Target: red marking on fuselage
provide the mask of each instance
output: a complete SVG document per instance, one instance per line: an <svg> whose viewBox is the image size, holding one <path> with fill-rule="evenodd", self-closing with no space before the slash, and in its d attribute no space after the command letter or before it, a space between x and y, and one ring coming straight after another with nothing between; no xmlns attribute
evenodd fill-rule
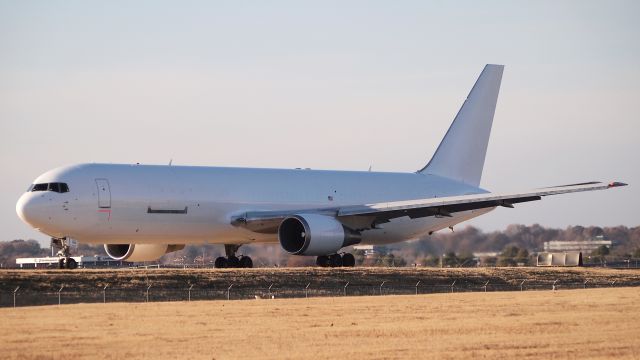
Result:
<svg viewBox="0 0 640 360"><path fill-rule="evenodd" d="M108 213L108 221L110 221L111 211L111 209L99 209L98 212L104 213Z"/></svg>

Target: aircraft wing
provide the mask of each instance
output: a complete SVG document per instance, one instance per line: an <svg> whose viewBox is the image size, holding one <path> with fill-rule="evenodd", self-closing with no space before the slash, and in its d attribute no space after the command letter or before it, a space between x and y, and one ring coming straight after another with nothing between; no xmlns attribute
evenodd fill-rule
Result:
<svg viewBox="0 0 640 360"><path fill-rule="evenodd" d="M259 233L276 233L280 222L287 217L295 214L314 213L336 217L339 221L355 230L363 230L375 228L379 224L387 222L392 219L407 216L411 218L416 218L432 216L441 217L450 217L452 213L500 206L512 208L514 204L539 200L543 197L568 193L610 189L614 187L626 186L628 184L613 182L607 184L599 182L588 182L584 183L550 187L524 192L502 193L485 193L411 200L345 206L330 208L302 209L279 211L250 211L233 217L231 223L235 226L240 226Z"/></svg>

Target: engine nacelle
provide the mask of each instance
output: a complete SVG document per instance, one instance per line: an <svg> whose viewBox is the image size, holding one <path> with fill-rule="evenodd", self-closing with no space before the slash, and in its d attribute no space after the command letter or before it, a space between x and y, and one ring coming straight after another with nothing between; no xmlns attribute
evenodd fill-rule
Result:
<svg viewBox="0 0 640 360"><path fill-rule="evenodd" d="M361 234L345 227L337 220L334 217L316 214L302 214L291 216L284 219L279 226L278 233L279 242L284 250L293 255L316 255L316 256L333 254L342 248L346 246L357 244L361 241Z"/></svg>
<svg viewBox="0 0 640 360"><path fill-rule="evenodd" d="M158 259L165 254L183 249L186 246L183 244L179 245L159 244L105 244L104 248L108 256L109 256L115 260L122 261L136 262L149 261L153 261Z"/></svg>

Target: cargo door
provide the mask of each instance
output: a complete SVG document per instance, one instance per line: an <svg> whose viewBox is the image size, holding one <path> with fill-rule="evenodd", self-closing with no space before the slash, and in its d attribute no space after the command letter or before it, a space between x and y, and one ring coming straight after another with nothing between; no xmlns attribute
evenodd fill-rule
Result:
<svg viewBox="0 0 640 360"><path fill-rule="evenodd" d="M107 179L95 179L96 183L98 192L98 198L99 208L111 208L111 195L110 190L109 183Z"/></svg>

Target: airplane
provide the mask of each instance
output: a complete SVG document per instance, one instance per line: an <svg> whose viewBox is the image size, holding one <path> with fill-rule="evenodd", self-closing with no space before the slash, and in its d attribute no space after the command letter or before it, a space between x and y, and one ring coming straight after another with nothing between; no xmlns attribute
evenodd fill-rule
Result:
<svg viewBox="0 0 640 360"><path fill-rule="evenodd" d="M52 243L61 248L59 264L61 268L73 268L77 265L69 253L69 241L103 244L108 255L115 260L135 262L155 261L165 254L184 248L185 244L200 243L223 244L226 256L217 258L214 263L215 268L252 268L253 262L249 256L236 256L239 247L246 244L277 243L290 255L315 256L317 265L325 267L355 266L355 257L349 253L341 253L343 248L358 244L386 244L417 239L487 213L498 207L512 208L516 204L538 200L546 196L577 192L609 189L627 185L620 182L587 182L515 192L493 193L479 187L504 66L488 64L484 68L431 159L423 168L413 173L400 173L365 171L333 171L302 169L283 169L124 164L82 164L57 168L40 175L19 199L16 205L17 214L26 223L52 238Z"/></svg>

